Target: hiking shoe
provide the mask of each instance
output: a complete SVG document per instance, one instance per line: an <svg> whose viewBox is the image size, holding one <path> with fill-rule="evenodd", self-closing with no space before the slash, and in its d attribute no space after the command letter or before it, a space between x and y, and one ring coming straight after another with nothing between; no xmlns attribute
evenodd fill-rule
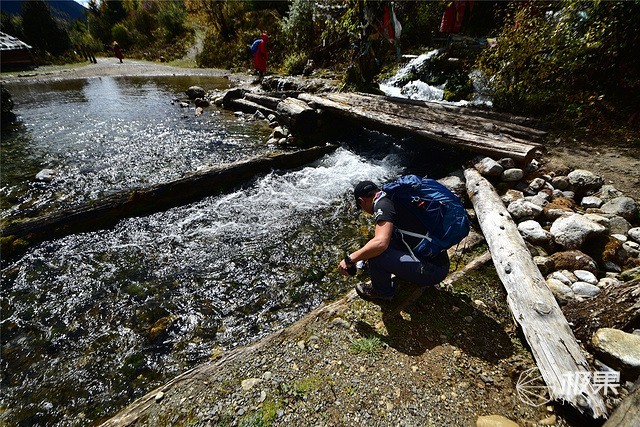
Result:
<svg viewBox="0 0 640 427"><path fill-rule="evenodd" d="M373 288L371 284L366 284L360 283L356 285L355 289L357 293L363 300L370 301L389 301L393 300L393 295L389 296L385 296L381 295Z"/></svg>

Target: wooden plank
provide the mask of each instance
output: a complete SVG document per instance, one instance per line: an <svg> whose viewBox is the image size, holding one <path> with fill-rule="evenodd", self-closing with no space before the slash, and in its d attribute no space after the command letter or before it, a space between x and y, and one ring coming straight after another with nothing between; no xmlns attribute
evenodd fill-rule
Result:
<svg viewBox="0 0 640 427"><path fill-rule="evenodd" d="M538 150L544 150L541 145L522 138L525 128L521 127L514 133L514 125L506 125L494 120L489 120L476 116L467 117L463 114L454 114L441 108L430 108L418 105L394 103L387 98L373 95L328 93L322 95L300 94L299 98L326 111L363 124L365 126L386 132L417 135L430 140L496 157L511 157L518 161L527 162L532 159ZM537 138L535 132L530 132L531 139Z"/></svg>
<svg viewBox="0 0 640 427"><path fill-rule="evenodd" d="M250 159L195 172L177 180L140 189L134 189L113 194L100 200L82 204L65 210L41 217L11 224L2 229L3 245L2 252L4 257L10 257L19 249L8 243L20 239L28 243L32 243L80 232L91 231L108 227L125 218L146 215L198 200L230 189L262 173L267 173L275 169L287 169L301 167L336 149L335 145L326 145L290 153L261 156Z"/></svg>
<svg viewBox="0 0 640 427"><path fill-rule="evenodd" d="M590 383L586 384L584 392L575 387L567 386L567 380L582 375L590 375L589 366L559 306L532 258L514 222L491 184L474 169L467 169L464 174L466 179L467 191L475 209L480 226L488 244L496 270L507 292L507 302L530 347L539 370L548 387L552 400L566 401L581 412L594 418L606 417L607 413L603 400Z"/></svg>

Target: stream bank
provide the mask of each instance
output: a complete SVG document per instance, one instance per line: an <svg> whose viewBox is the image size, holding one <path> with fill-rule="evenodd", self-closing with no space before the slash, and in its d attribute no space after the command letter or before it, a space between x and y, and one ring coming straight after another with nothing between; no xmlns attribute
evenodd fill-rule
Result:
<svg viewBox="0 0 640 427"><path fill-rule="evenodd" d="M416 425L431 421L432 425L470 425L481 415L499 414L526 425L547 424L568 425L566 421L546 405L531 408L516 399L517 370L535 366L519 340L504 304L504 292L488 268L468 282L456 286L453 293L429 292L399 316L387 316L384 308L347 297L331 315L311 314L304 325L281 333L257 346L243 350L212 353L213 369L200 379L185 381L186 386L153 394L147 420L141 417L139 423L151 425L165 424L274 425L294 424L341 425L357 424L384 425L395 424ZM616 180L603 173L608 180ZM482 301L486 308L474 301Z"/></svg>

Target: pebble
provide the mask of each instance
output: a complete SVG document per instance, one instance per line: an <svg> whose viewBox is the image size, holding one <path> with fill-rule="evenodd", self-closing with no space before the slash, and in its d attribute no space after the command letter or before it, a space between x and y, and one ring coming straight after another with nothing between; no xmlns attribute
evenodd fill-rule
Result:
<svg viewBox="0 0 640 427"><path fill-rule="evenodd" d="M164 392L161 391L156 394L155 399L156 403L158 403L162 401L165 395Z"/></svg>

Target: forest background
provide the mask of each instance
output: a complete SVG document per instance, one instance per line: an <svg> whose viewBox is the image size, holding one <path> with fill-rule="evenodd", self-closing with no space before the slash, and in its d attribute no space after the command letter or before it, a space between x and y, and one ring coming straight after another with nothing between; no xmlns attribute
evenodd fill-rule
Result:
<svg viewBox="0 0 640 427"><path fill-rule="evenodd" d="M269 34L269 73L301 75L312 59L317 74L327 73L342 79L346 88L374 92L377 80L395 73L402 54L420 54L436 48L443 48L435 66L424 79L441 85L458 100L470 95L469 72L480 71L495 110L541 118L563 132L582 132L637 144L640 125L640 25L640 1L443 1L303 0L281 1L191 0L90 0L85 19L71 21L55 13L46 0L23 1L21 13L12 15L2 12L1 31L17 37L31 45L40 64L80 62L79 47L92 50L96 55L112 55L112 45L116 40L127 57L170 62L179 60L196 44L198 53L192 66L228 69L235 72L252 71L250 45L263 31ZM455 33L441 31L444 11L452 7L466 9ZM386 27L384 20L390 10L402 27L400 36Z"/></svg>

